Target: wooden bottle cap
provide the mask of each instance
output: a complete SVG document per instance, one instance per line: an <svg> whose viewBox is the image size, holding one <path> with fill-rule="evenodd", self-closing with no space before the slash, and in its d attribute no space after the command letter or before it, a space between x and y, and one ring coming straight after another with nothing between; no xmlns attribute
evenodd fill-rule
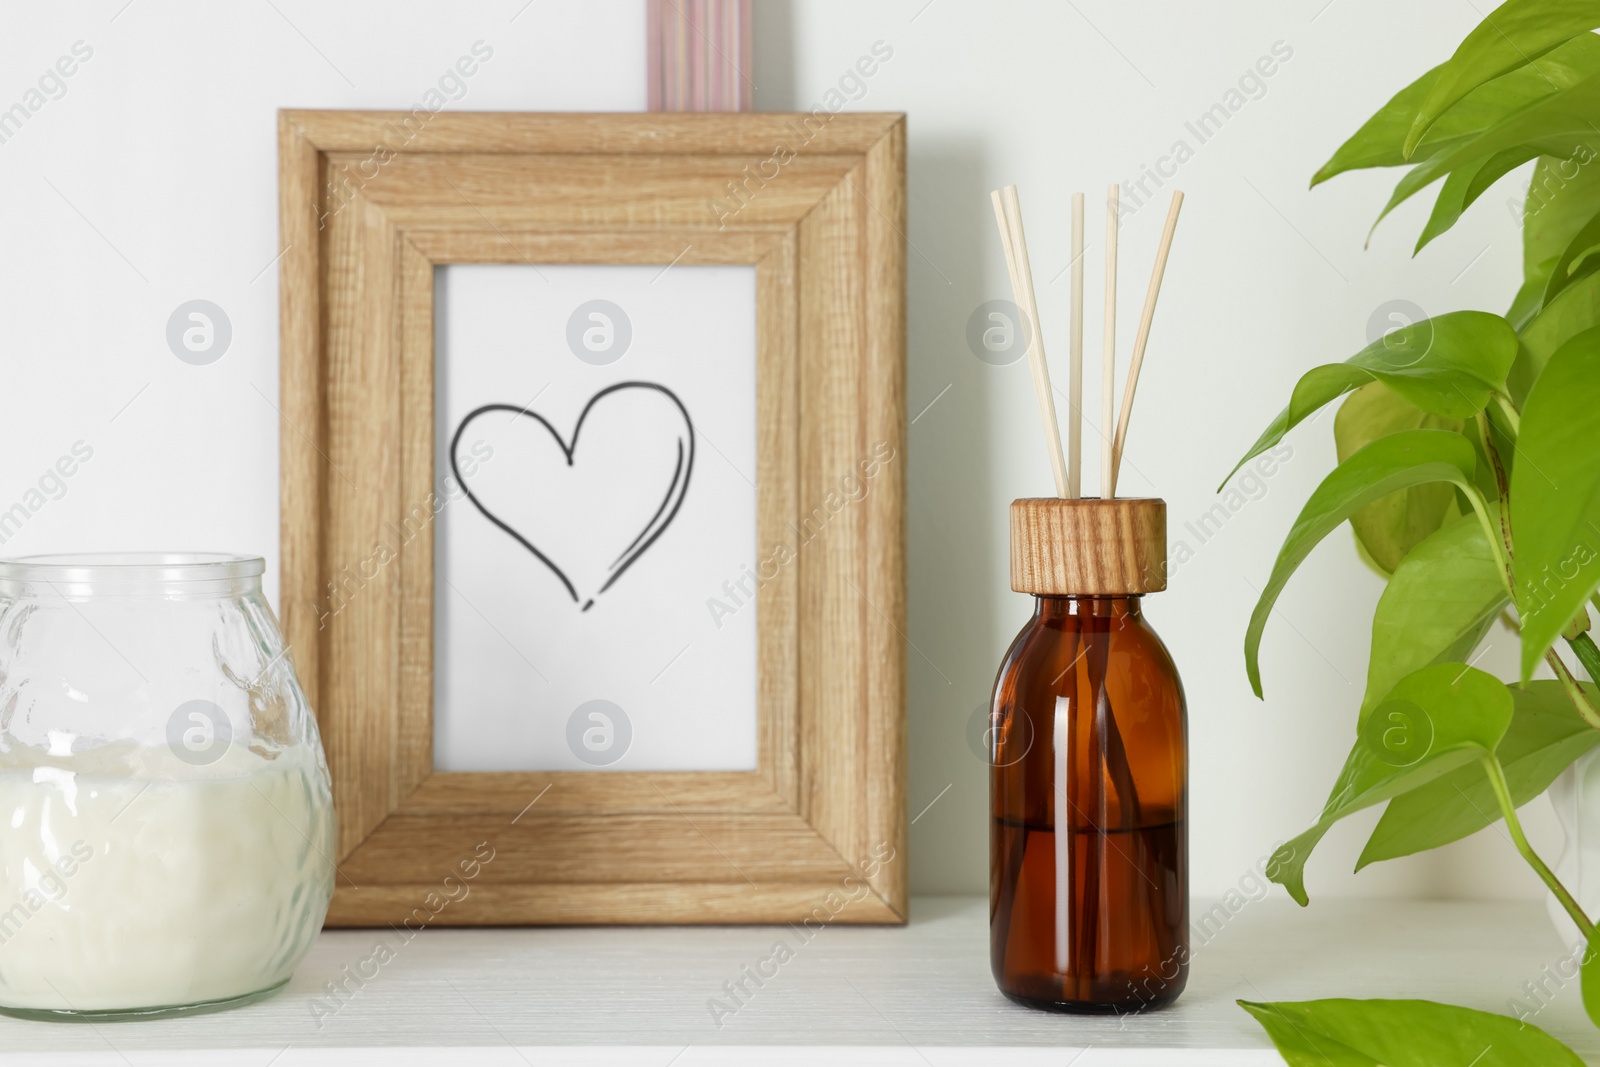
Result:
<svg viewBox="0 0 1600 1067"><path fill-rule="evenodd" d="M1159 592L1166 588L1166 506L1164 500L1153 498L1116 498L1108 501L1099 499L1026 498L1014 500L1010 510L1010 567L1012 588L1019 592L1048 595L1126 595Z"/></svg>

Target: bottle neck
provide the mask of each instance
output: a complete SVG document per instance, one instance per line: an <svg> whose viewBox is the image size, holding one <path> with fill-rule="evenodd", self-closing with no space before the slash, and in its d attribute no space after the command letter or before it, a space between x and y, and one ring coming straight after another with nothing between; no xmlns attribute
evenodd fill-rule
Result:
<svg viewBox="0 0 1600 1067"><path fill-rule="evenodd" d="M1138 619L1142 617L1142 594L1104 595L1072 595L1062 596L1034 594L1034 618L1043 621L1059 620L1074 617L1088 616Z"/></svg>

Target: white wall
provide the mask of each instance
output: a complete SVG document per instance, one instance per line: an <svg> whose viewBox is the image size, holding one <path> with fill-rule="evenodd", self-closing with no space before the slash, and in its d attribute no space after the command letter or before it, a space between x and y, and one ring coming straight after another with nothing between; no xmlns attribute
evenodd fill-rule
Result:
<svg viewBox="0 0 1600 1067"><path fill-rule="evenodd" d="M1025 370L981 365L964 343L967 316L980 301L1008 295L986 193L1006 181L1021 186L1048 336L1059 372L1065 334L1066 195L1136 175L1189 133L1185 128L1279 40L1294 54L1179 171L1188 198L1139 397L1122 490L1166 497L1174 534L1213 503L1211 489L1279 406L1301 370L1360 348L1373 309L1398 296L1429 309L1504 309L1518 269L1506 182L1414 263L1406 258L1422 205L1398 212L1364 253L1361 239L1386 194L1385 179L1359 174L1309 194L1305 182L1338 141L1407 79L1445 56L1478 17L1469 4L1364 0L1230 3L1225 15L1183 3L763 0L757 4L757 100L762 108L812 107L878 39L894 49L853 108L910 112L910 384L911 426L911 814L913 882L919 892L983 892L987 879L985 765L968 748L965 729L1027 607L1005 577L1006 502L1051 485ZM278 437L275 110L280 107L410 107L479 39L495 50L452 108L636 110L644 105L642 5L632 0L510 0L470 5L282 0L220 4L110 1L12 8L0 44L0 110L12 105L78 40L94 53L0 150L5 243L0 251L0 510L11 506L79 439L95 454L0 552L205 547L264 553L276 587ZM1149 605L1189 688L1193 758L1192 856L1197 893L1219 894L1314 816L1350 741L1352 712L1364 678L1368 616L1381 586L1336 535L1290 587L1264 644L1265 704L1249 695L1239 651L1245 620L1284 529L1333 456L1325 421L1294 436L1295 457ZM1532 896L1535 883L1496 831L1441 853L1348 876L1361 834L1336 831L1311 866L1311 892ZM234 329L229 352L208 367L181 363L166 346L166 320L179 304L202 297L223 307ZM1121 334L1126 358L1166 193L1125 223ZM1545 847L1557 842L1542 800L1531 831ZM1098 351L1099 315L1090 310L1088 349ZM1089 304L1096 305L1100 273L1091 256ZM1484 662L1510 664L1508 640Z"/></svg>
<svg viewBox="0 0 1600 1067"><path fill-rule="evenodd" d="M278 529L278 237L276 112L280 107L410 108L480 41L493 52L469 78L447 83L453 109L643 109L644 9L633 0L580 4L515 1L470 5L282 0L227 3L109 0L105 3L13 6L0 39L0 112L18 102L76 41L93 54L0 148L4 241L0 248L0 385L6 402L0 421L0 511L22 498L49 465L81 438L94 457L0 549L6 555L46 551L201 547L262 553L268 559L267 588L275 600ZM180 361L167 346L167 320L176 307L197 298L220 305L232 324L232 344L217 362L197 367Z"/></svg>

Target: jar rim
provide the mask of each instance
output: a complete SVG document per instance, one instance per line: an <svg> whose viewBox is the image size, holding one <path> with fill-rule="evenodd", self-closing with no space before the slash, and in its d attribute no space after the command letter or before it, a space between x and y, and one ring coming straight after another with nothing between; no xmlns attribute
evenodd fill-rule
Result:
<svg viewBox="0 0 1600 1067"><path fill-rule="evenodd" d="M123 583L173 583L226 581L257 577L264 573L265 561L263 556L212 552L94 552L29 555L0 560L0 582L36 582L78 584Z"/></svg>

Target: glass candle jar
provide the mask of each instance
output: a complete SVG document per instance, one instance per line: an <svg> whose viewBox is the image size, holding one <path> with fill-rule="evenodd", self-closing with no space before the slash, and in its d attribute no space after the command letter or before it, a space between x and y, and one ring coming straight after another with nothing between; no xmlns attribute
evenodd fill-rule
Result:
<svg viewBox="0 0 1600 1067"><path fill-rule="evenodd" d="M1045 500L1017 500L1012 509L1012 585L1035 596L1033 616L1016 637L999 671L991 711L991 957L995 979L1006 996L1033 1007L1089 1013L1138 1011L1171 1003L1185 986L1188 963L1186 795L1186 714L1181 682L1164 645L1143 620L1141 596L1165 588L1165 506L1160 500Z"/></svg>
<svg viewBox="0 0 1600 1067"><path fill-rule="evenodd" d="M0 562L0 910L0 1012L35 1017L157 1014L212 1009L266 996L285 984L320 929L332 891L335 838L329 778L315 723L260 585L264 562L257 556L133 554L36 557Z"/></svg>

